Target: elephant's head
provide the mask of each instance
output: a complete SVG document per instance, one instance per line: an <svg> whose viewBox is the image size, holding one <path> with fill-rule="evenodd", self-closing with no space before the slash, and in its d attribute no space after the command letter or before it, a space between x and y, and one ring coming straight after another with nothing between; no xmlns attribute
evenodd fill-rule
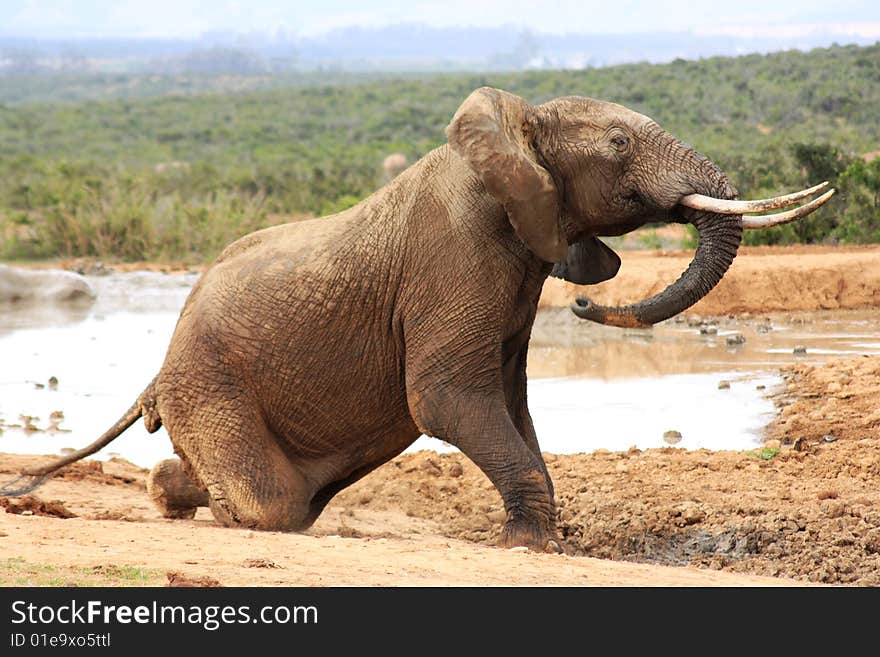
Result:
<svg viewBox="0 0 880 657"><path fill-rule="evenodd" d="M572 308L578 316L605 324L629 327L647 326L671 317L696 303L717 284L735 258L744 228L758 228L794 220L813 211L830 197L834 190L791 212L743 219L742 215L787 206L818 191L825 184L783 197L761 201L736 201L737 191L715 164L670 134L649 118L616 104L582 97L564 97L535 106L512 94L486 87L474 91L462 104L446 131L451 148L467 161L489 192L503 205L515 231L536 256L555 265L551 274L579 284L594 284L615 276L621 259L597 237L619 235L652 222L694 223L700 239L693 261L679 279L652 298L624 307L601 307L581 298Z"/></svg>

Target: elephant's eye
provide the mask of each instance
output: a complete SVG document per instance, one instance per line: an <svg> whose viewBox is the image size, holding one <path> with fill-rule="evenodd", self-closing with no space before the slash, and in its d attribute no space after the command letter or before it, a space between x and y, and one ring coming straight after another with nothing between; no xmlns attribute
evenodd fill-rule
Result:
<svg viewBox="0 0 880 657"><path fill-rule="evenodd" d="M611 144L617 149L621 151L626 150L629 144L629 140L627 136L620 133L615 133L611 138Z"/></svg>

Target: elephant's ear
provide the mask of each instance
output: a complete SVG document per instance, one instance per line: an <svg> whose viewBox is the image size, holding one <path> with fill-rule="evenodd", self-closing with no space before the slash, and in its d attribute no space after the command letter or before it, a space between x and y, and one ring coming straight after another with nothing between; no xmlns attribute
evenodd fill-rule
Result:
<svg viewBox="0 0 880 657"><path fill-rule="evenodd" d="M567 246L559 225L559 210L557 189L549 173L539 163L528 139L534 123L534 108L517 96L493 88L483 87L473 92L459 108L446 130L446 134L451 148L466 161L478 175L487 189L503 206L516 233L530 250L546 262L557 262L565 257Z"/></svg>
<svg viewBox="0 0 880 657"><path fill-rule="evenodd" d="M550 275L576 284L587 285L599 283L613 278L619 270L621 263L620 257L599 239L594 237L588 237L569 246L565 259L556 263Z"/></svg>

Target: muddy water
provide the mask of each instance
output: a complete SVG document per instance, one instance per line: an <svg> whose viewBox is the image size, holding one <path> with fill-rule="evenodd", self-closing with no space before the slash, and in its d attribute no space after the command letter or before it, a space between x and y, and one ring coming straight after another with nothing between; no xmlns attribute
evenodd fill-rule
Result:
<svg viewBox="0 0 880 657"><path fill-rule="evenodd" d="M795 359L820 360L831 355L880 352L874 313L846 312L726 320L707 329L682 320L668 322L649 330L627 331L586 324L564 309L541 312L535 325L529 359L529 403L543 450L557 453L664 446L663 432L673 429L681 433L680 448L747 449L758 445L761 430L773 414L773 405L764 395L779 381L774 369ZM156 372L164 356L179 310L197 276L138 272L89 278L99 295L92 307L62 311L48 307L0 308L0 451L53 454L89 444L125 411ZM97 456L103 458L118 455L146 467L173 454L165 429L150 436L139 422ZM441 441L423 437L412 448L450 449ZM728 335L743 335L745 344L727 346ZM807 347L804 356L791 353L797 344ZM731 387L719 390L720 381L728 381Z"/></svg>

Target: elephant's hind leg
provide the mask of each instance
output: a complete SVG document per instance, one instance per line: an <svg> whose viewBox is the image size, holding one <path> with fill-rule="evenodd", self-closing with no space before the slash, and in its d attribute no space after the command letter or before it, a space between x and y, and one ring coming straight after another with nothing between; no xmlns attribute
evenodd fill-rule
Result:
<svg viewBox="0 0 880 657"><path fill-rule="evenodd" d="M275 531L293 531L305 529L311 523L310 502L313 492L312 487L291 462L261 418L252 416L246 417L210 413L209 408L193 414L194 423L201 417L197 432L188 427L172 436L176 451L185 456L195 476L208 492L209 505L216 519L225 525Z"/></svg>

